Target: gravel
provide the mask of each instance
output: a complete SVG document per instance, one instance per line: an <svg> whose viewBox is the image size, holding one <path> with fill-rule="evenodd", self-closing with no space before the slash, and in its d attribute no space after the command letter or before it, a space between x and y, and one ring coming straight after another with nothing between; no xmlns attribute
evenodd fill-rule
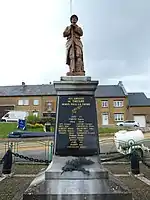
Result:
<svg viewBox="0 0 150 200"><path fill-rule="evenodd" d="M31 182L34 178L32 177L27 178L26 176L25 178L19 177L14 177L10 178L7 178L0 182L0 200L20 200L23 195L23 194ZM117 177L117 179L120 179L125 185L129 187L129 188L132 192L133 196L133 200L150 200L150 186L147 185L133 176L129 176L125 177ZM33 165L23 164L25 165L14 164L12 172L15 172L15 174L36 174L42 170L42 169L46 169L48 167L45 165ZM117 165L102 165L109 170L114 174L127 174L130 170L130 165L128 164L121 164ZM143 173L146 178L150 179L150 170L142 164L140 165L141 173Z"/></svg>
<svg viewBox="0 0 150 200"><path fill-rule="evenodd" d="M128 187L132 192L132 194L133 200L150 200L150 186L149 186L145 184L141 181L133 177L119 177L119 178L124 184L128 186Z"/></svg>
<svg viewBox="0 0 150 200"><path fill-rule="evenodd" d="M114 174L129 174L127 173L131 171L130 165L129 164L125 164L111 165L104 165L106 164L102 165L109 170ZM142 164L140 164L140 172L142 175L143 173L145 177L149 179L150 179L150 169L145 166Z"/></svg>
<svg viewBox="0 0 150 200"><path fill-rule="evenodd" d="M134 200L150 200L150 186L144 183L133 176L125 177L123 177L119 176L121 177L116 177L120 180L126 185L124 186L128 186L128 188L132 191L133 199ZM129 171L130 173L130 165L124 164L121 164L117 165L103 165L106 169L110 170L113 174L128 174ZM150 169L145 166L142 164L140 164L140 172L148 179L150 179Z"/></svg>
<svg viewBox="0 0 150 200"><path fill-rule="evenodd" d="M24 192L33 179L34 178L17 178L13 177L11 178L7 178L0 183L0 200L20 200Z"/></svg>
<svg viewBox="0 0 150 200"><path fill-rule="evenodd" d="M34 165L30 164L32 165L25 164L21 165L23 164L17 164L13 165L12 173L13 172L16 174L36 174L42 170L43 169L47 168L47 166L45 165L38 165L32 164Z"/></svg>
<svg viewBox="0 0 150 200"><path fill-rule="evenodd" d="M30 177L29 178L23 177L13 177L11 178L7 178L0 182L0 200L20 200L23 195L24 192L27 188L31 182L34 178ZM30 164L32 165L24 164L25 165L18 164L14 164L12 168L12 172L14 172L14 174L36 174L47 167L46 165L40 165Z"/></svg>

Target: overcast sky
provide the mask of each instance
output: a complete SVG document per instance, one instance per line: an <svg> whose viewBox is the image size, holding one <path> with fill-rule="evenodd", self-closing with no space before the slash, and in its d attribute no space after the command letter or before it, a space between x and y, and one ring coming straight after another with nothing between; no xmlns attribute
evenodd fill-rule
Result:
<svg viewBox="0 0 150 200"><path fill-rule="evenodd" d="M86 75L90 76L94 79L98 79L101 84L117 84L119 80L122 80L124 85L128 92L143 91L150 97L150 8L150 0L73 0L73 12L79 16L79 25L81 25L84 31L84 36L82 39L84 46L84 54ZM65 63L65 44L66 40L61 36L66 26L69 25L70 11L70 0L0 0L0 77L0 85L10 85L19 84L23 81L27 84L44 84L58 80L68 71L68 67Z"/></svg>

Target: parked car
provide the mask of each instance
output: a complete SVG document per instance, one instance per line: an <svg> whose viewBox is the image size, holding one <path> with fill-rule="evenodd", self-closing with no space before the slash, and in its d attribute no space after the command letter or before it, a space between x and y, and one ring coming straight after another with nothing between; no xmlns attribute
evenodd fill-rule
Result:
<svg viewBox="0 0 150 200"><path fill-rule="evenodd" d="M137 122L133 120L127 120L123 122L119 122L115 125L119 126L128 127L140 127L140 124Z"/></svg>
<svg viewBox="0 0 150 200"><path fill-rule="evenodd" d="M1 119L1 122L18 122L19 119L24 119L29 115L28 112L24 111L10 111L4 115Z"/></svg>

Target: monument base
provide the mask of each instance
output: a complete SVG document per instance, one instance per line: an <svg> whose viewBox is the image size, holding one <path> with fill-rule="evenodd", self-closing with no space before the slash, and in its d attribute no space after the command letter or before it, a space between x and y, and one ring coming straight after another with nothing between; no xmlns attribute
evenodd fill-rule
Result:
<svg viewBox="0 0 150 200"><path fill-rule="evenodd" d="M66 76L85 76L85 71L80 71L82 72L73 72L71 73L72 72L67 72Z"/></svg>
<svg viewBox="0 0 150 200"><path fill-rule="evenodd" d="M45 172L45 174L41 174L34 180L26 191L23 196L23 200L43 200L47 199L52 200L106 200L131 200L132 196L131 192L118 180L110 174L107 170L103 168L99 161L98 156L85 157L88 159L90 159L95 163L88 166L83 166L87 171L88 169L91 175L86 175L79 171L65 172L62 175L62 167L65 165L66 161L74 159L74 157L64 157L54 156L52 163L50 165Z"/></svg>

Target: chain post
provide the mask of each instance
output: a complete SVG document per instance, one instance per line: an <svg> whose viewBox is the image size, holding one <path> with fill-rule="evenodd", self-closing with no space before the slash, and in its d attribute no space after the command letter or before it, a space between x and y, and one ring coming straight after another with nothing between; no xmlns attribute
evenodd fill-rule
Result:
<svg viewBox="0 0 150 200"><path fill-rule="evenodd" d="M53 151L53 143L51 142L49 149L49 161L52 161Z"/></svg>
<svg viewBox="0 0 150 200"><path fill-rule="evenodd" d="M6 141L5 143L5 154L6 152L6 147L7 149Z"/></svg>
<svg viewBox="0 0 150 200"><path fill-rule="evenodd" d="M45 161L46 159L47 147L46 141L45 143L44 141L45 151Z"/></svg>
<svg viewBox="0 0 150 200"><path fill-rule="evenodd" d="M13 151L13 142L11 142L10 145L11 151Z"/></svg>
<svg viewBox="0 0 150 200"><path fill-rule="evenodd" d="M139 156L135 149L133 150L132 148L131 159L131 170L132 174L140 174L140 167L139 163L140 159L139 161Z"/></svg>

